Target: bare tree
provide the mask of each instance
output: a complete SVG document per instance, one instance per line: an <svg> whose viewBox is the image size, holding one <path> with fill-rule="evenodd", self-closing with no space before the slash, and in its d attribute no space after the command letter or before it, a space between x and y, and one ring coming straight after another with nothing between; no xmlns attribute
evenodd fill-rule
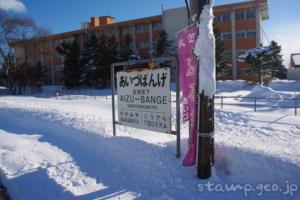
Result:
<svg viewBox="0 0 300 200"><path fill-rule="evenodd" d="M37 26L33 19L26 16L13 15L9 15L7 12L0 10L0 77L5 85L9 88L13 94L15 89L17 81L13 79L19 76L14 77L13 73L18 73L17 68L15 61L15 57L13 49L11 45L14 42L20 40L28 40L33 38L47 35L50 32L41 27Z"/></svg>

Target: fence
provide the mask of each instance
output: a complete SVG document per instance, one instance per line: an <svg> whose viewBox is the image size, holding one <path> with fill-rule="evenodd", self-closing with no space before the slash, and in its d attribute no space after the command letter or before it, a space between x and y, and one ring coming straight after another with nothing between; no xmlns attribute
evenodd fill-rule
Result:
<svg viewBox="0 0 300 200"><path fill-rule="evenodd" d="M232 97L226 96L215 96L215 104L217 105L221 105L221 109L223 109L225 104L226 105L234 106L249 107L253 107L255 113L256 111L257 113L257 108L263 108L261 107L270 108L283 108L294 109L294 113L296 117L298 113L298 106L300 106L300 99L294 98L289 99L285 98L271 98L251 97L246 97L230 96ZM229 102L231 103L223 102L229 99L232 99L236 101L234 102ZM243 100L241 101L235 102L238 100ZM273 103L275 105L269 105ZM218 101L219 98L219 103Z"/></svg>
<svg viewBox="0 0 300 200"><path fill-rule="evenodd" d="M252 107L256 113L258 108L284 108L293 109L296 117L298 114L298 109L300 109L300 99L296 98L271 98L251 97L229 96L215 96L215 104L220 105L221 109L224 109L224 106ZM58 100L92 100L111 101L111 92L107 90L107 94L101 95L97 94L96 92L92 92L88 90L74 90L76 91L68 90L63 90L58 93L52 92L36 94L31 96L43 98L54 98ZM172 101L175 101L175 97L176 96L172 95ZM233 99L235 101L229 101ZM280 105L280 103L283 104L284 105Z"/></svg>

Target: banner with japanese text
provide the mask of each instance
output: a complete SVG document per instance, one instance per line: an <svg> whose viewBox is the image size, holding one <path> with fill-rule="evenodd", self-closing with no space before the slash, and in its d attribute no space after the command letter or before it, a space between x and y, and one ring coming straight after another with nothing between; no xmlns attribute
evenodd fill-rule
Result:
<svg viewBox="0 0 300 200"><path fill-rule="evenodd" d="M171 104L170 73L170 68L161 68L159 69L148 69L140 71L118 72L117 75L118 110L118 114L119 122L123 125L143 129L166 133L171 133Z"/></svg>
<svg viewBox="0 0 300 200"><path fill-rule="evenodd" d="M197 87L198 79L197 81L198 73L198 61L196 55L195 57L193 52L199 33L198 26L195 24L188 27L182 31L177 34L177 39L178 53L180 68L180 79L182 95L183 121L189 121L189 149L187 154L183 162L183 166L191 166L195 164L196 160L197 131Z"/></svg>

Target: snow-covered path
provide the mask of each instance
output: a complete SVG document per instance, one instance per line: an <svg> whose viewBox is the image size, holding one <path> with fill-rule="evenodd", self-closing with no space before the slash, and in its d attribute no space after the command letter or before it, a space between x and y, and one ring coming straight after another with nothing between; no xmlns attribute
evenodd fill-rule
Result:
<svg viewBox="0 0 300 200"><path fill-rule="evenodd" d="M194 168L183 168L180 160L175 159L175 136L167 135L125 127L118 127L118 137L112 137L111 116L111 103L103 101L86 101L43 99L28 97L0 97L0 168L7 187L14 199L26 199L30 200L41 199L119 199L241 199L245 197L244 190L233 193L203 191L199 191L199 184L204 184L208 181L201 181L196 178ZM291 199L291 194L284 194L286 184L300 184L300 117L287 116L280 114L247 113L216 110L216 162L213 175L210 181L216 184L251 184L254 188L259 184L277 184L282 187L282 191L263 193L261 199ZM187 128L184 124L182 130L183 134L182 147L186 152ZM247 193L249 199L257 199L260 189ZM300 199L299 191L293 193L295 199Z"/></svg>

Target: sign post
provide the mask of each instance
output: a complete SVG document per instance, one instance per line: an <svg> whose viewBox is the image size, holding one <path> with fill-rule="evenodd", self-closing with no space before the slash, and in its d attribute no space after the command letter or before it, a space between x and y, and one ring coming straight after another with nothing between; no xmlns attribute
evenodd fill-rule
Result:
<svg viewBox="0 0 300 200"><path fill-rule="evenodd" d="M176 135L176 142L177 146L176 157L180 158L180 113L179 90L179 81L176 76L179 76L179 70L176 64L176 75L175 73L176 80L176 130L172 132L172 119L171 106L172 102L171 97L171 77L170 67L161 67L163 68L155 67L144 67L150 63L157 63L156 67L162 62L170 61L174 64L175 59L167 57L169 58L162 58L147 60L141 60L115 63L111 66L112 88L112 108L113 134L116 135L116 125L123 125L146 130L150 130L164 133ZM116 115L115 98L116 92L117 90L118 112L118 120L116 120ZM117 67L122 69L115 73Z"/></svg>

